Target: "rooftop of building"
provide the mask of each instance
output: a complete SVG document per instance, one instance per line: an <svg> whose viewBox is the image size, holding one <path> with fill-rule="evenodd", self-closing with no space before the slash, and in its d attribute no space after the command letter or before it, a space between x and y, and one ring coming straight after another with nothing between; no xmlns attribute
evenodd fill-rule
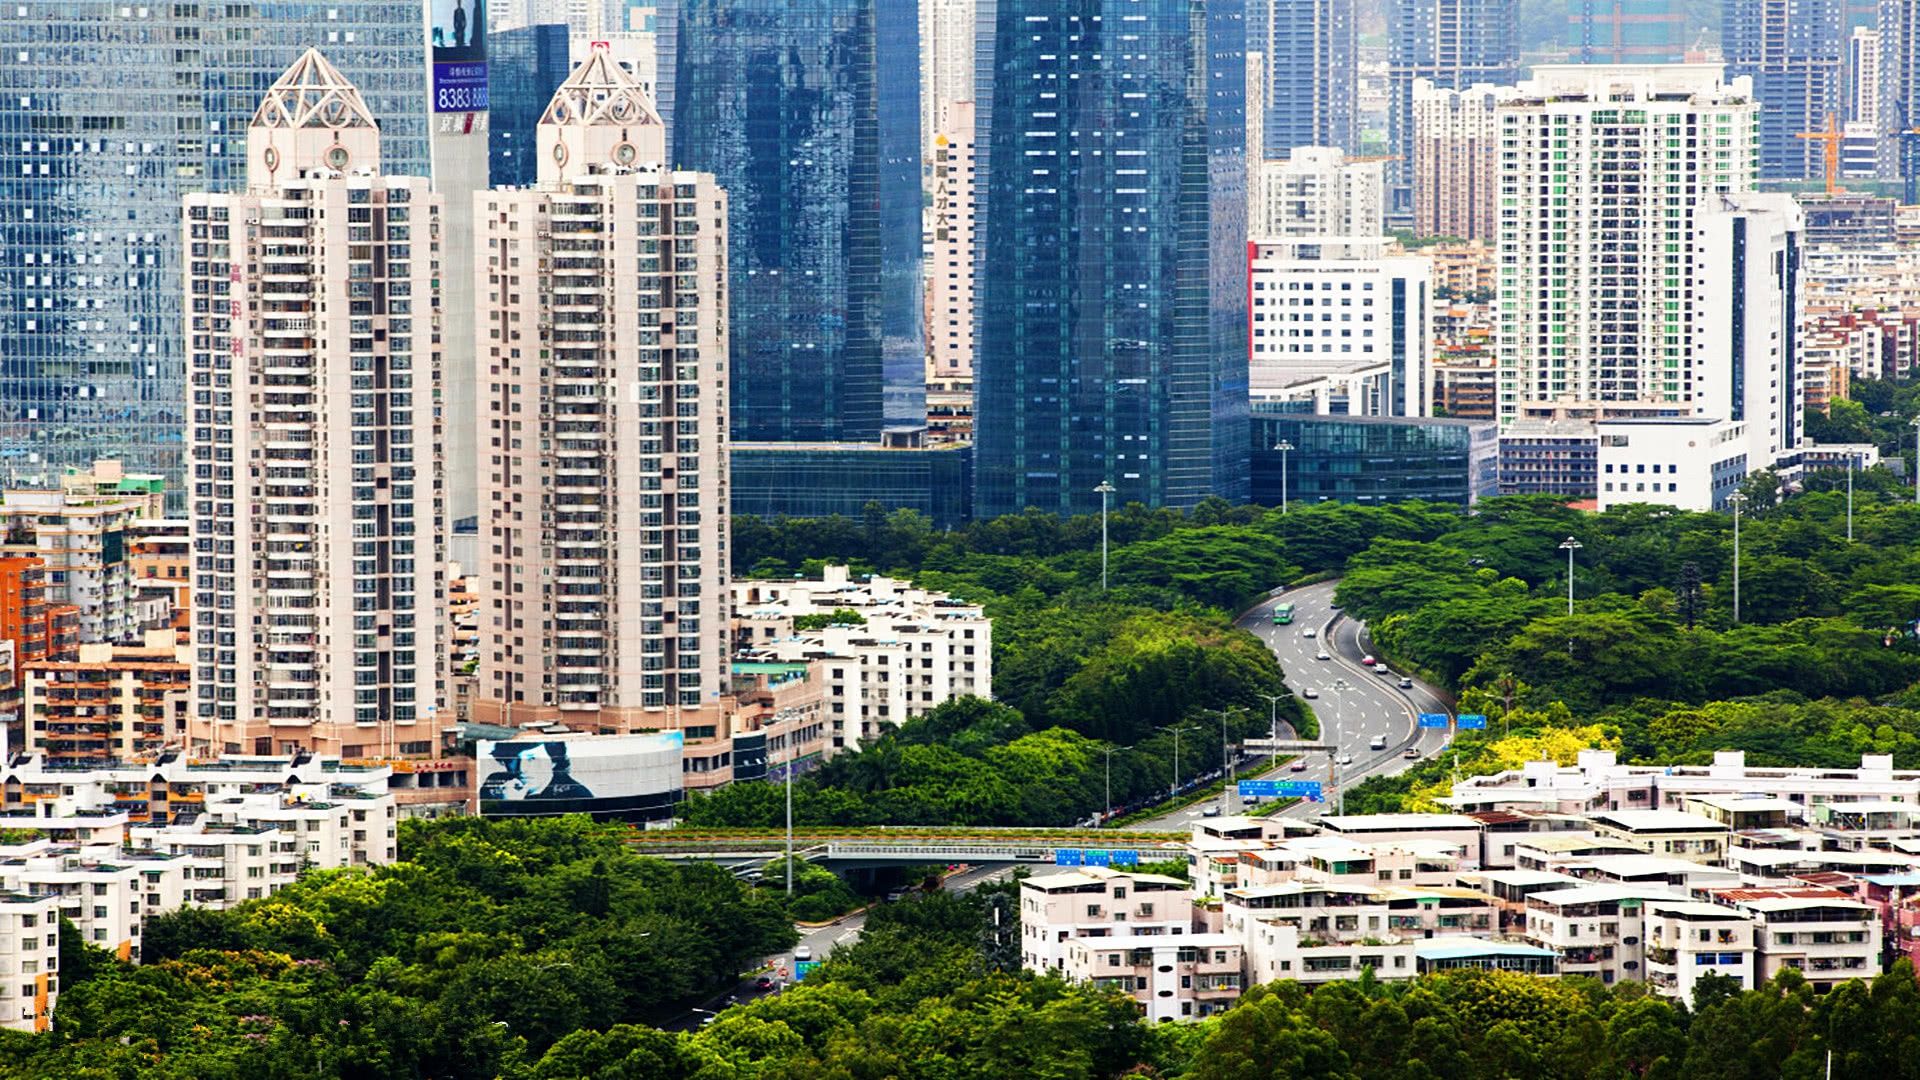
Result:
<svg viewBox="0 0 1920 1080"><path fill-rule="evenodd" d="M1357 833L1383 831L1419 831L1479 829L1482 822L1462 814L1402 813L1375 813L1377 814L1327 815L1318 819L1321 826L1343 833Z"/></svg>
<svg viewBox="0 0 1920 1080"><path fill-rule="evenodd" d="M1728 828L1725 824L1704 816L1681 811L1648 809L1644 810L1612 810L1596 811L1589 815L1594 822L1608 824L1637 833L1724 831Z"/></svg>
<svg viewBox="0 0 1920 1080"><path fill-rule="evenodd" d="M1556 955L1553 950L1520 942L1496 941L1464 936L1450 936L1436 939L1416 941L1413 946L1416 957L1422 960L1443 960L1482 957L1524 957L1551 958Z"/></svg>

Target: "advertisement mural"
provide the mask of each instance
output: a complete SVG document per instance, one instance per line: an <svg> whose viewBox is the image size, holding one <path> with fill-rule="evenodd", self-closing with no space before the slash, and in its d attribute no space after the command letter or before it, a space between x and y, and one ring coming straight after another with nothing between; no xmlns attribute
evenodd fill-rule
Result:
<svg viewBox="0 0 1920 1080"><path fill-rule="evenodd" d="M432 108L434 112L466 112L485 111L488 107L488 76L485 45L487 0L431 0L429 8L430 23L429 30L433 69Z"/></svg>
<svg viewBox="0 0 1920 1080"><path fill-rule="evenodd" d="M539 816L578 813L634 821L661 820L671 817L681 795L683 736L679 732L537 740L480 741L475 752L480 780L478 797L481 816Z"/></svg>

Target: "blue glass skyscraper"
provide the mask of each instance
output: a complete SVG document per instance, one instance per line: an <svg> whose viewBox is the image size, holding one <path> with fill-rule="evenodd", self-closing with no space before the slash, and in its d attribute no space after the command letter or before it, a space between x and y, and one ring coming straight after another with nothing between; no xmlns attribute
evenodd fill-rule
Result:
<svg viewBox="0 0 1920 1080"><path fill-rule="evenodd" d="M1755 96L1760 102L1760 179L1807 179L1825 176L1822 144L1797 137L1800 133L1824 130L1829 113L1844 121L1842 101L1846 14L1844 0L1724 0L1722 16L1722 37L1727 77L1751 76Z"/></svg>
<svg viewBox="0 0 1920 1080"><path fill-rule="evenodd" d="M1253 0L1248 4L1245 49L1264 53L1265 88L1263 146L1266 159L1282 159L1295 147L1313 145L1338 147L1350 153L1358 153L1358 44L1355 0Z"/></svg>
<svg viewBox="0 0 1920 1080"><path fill-rule="evenodd" d="M982 6L981 25L995 28L976 50L984 97L990 78L991 106L980 119L986 193L977 234L976 512L984 517L1033 507L1066 513L1098 511L1102 481L1115 486L1114 504L1191 505L1214 492L1246 498L1246 380L1244 211L1244 40L1238 0L1000 0Z"/></svg>
<svg viewBox="0 0 1920 1080"><path fill-rule="evenodd" d="M1437 89L1466 89L1478 83L1512 86L1519 78L1518 32L1519 0L1398 0L1389 7L1388 100L1389 144L1396 158L1387 163L1392 192L1391 212L1403 219L1412 214L1411 176L1414 151L1413 84L1419 78L1430 79Z"/></svg>
<svg viewBox="0 0 1920 1080"><path fill-rule="evenodd" d="M876 86L875 0L668 0L660 6L658 96L676 167L712 172L728 194L732 435L741 441L874 441L883 420L882 196Z"/></svg>
<svg viewBox="0 0 1920 1080"><path fill-rule="evenodd" d="M925 345L923 329L921 258L923 239L923 198L920 121L921 67L918 0L876 0L876 93L880 165L879 183L881 226L883 356L886 418L891 423L925 423Z"/></svg>
<svg viewBox="0 0 1920 1080"><path fill-rule="evenodd" d="M369 0L129 4L104 0L23 0L0 24L0 478L45 473L49 467L119 456L133 468L180 478L187 394L182 344L181 260L205 254L181 250L181 197L189 191L234 189L244 184L245 128L266 89L307 46L318 46L358 86L382 126L383 159L387 172L429 176L424 16L420 4Z"/></svg>
<svg viewBox="0 0 1920 1080"><path fill-rule="evenodd" d="M489 81L491 124L489 131L489 180L495 186L531 186L537 181L538 161L534 153L537 122L558 88L571 72L568 25L558 23L531 25L495 31L489 35Z"/></svg>

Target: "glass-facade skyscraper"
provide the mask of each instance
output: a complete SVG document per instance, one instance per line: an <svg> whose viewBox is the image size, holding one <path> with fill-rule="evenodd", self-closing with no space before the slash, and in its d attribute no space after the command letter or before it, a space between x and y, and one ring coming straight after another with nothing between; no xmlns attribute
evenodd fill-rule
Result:
<svg viewBox="0 0 1920 1080"><path fill-rule="evenodd" d="M732 432L735 439L759 441L877 441L883 421L882 218L880 128L876 98L876 0L668 0L660 5L658 97L677 167L713 173L728 196Z"/></svg>
<svg viewBox="0 0 1920 1080"><path fill-rule="evenodd" d="M0 474L26 479L98 457L122 457L130 468L180 478L187 394L182 343L181 283L185 278L179 221L182 196L193 191L230 191L245 186L245 129L268 86L309 46L318 46L360 90L382 128L383 165L390 174L430 175L424 25L421 5L380 0L135 4L90 0L25 0L8 5L0 31Z"/></svg>
<svg viewBox="0 0 1920 1080"><path fill-rule="evenodd" d="M920 122L921 64L920 20L917 0L876 0L876 94L880 161L881 271L885 418L891 423L925 424L925 345L922 297L923 194Z"/></svg>
<svg viewBox="0 0 1920 1080"><path fill-rule="evenodd" d="M1390 7L1388 74L1388 113L1389 143L1394 160L1387 162L1390 196L1388 214L1403 220L1411 216L1414 143L1413 81L1425 77L1441 90L1464 90L1481 83L1510 87L1519 77L1517 41L1519 0L1401 0Z"/></svg>
<svg viewBox="0 0 1920 1080"><path fill-rule="evenodd" d="M1263 52L1265 84L1263 157L1283 159L1293 147L1313 145L1337 147L1358 154L1358 42L1355 0L1252 0L1247 4L1245 48Z"/></svg>
<svg viewBox="0 0 1920 1080"><path fill-rule="evenodd" d="M1808 179L1824 177L1823 149L1819 142L1798 138L1799 133L1824 130L1829 113L1843 120L1843 65L1846 37L1844 0L1726 0L1723 6L1722 35L1727 77L1751 76L1755 96L1760 102L1760 179Z"/></svg>
<svg viewBox="0 0 1920 1080"><path fill-rule="evenodd" d="M491 122L489 133L489 180L493 186L529 187L536 182L538 171L536 131L539 120L559 86L571 75L568 25L554 22L494 31L489 35L490 62L488 70Z"/></svg>
<svg viewBox="0 0 1920 1080"><path fill-rule="evenodd" d="M979 123L985 201L977 222L976 513L985 517L1034 507L1067 514L1099 510L1103 480L1116 488L1113 504L1190 505L1213 493L1246 498L1246 439L1244 35L1238 0L1223 6L1203 0L1002 0L982 4L981 24L995 29L976 52L983 98L990 79L991 95Z"/></svg>

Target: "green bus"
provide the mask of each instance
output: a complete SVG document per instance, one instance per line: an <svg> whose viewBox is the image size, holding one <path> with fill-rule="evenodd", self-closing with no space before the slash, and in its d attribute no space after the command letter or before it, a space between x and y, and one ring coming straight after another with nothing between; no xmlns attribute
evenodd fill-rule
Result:
<svg viewBox="0 0 1920 1080"><path fill-rule="evenodd" d="M1275 605L1272 612L1272 620L1274 625L1287 625L1293 621L1294 613L1294 605L1287 603Z"/></svg>

